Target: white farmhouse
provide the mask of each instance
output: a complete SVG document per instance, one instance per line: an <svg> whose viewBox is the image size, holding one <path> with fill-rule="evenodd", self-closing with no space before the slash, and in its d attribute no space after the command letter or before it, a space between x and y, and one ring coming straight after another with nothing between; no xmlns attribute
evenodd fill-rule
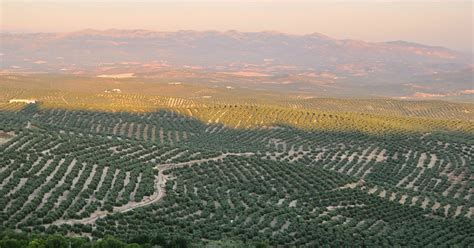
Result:
<svg viewBox="0 0 474 248"><path fill-rule="evenodd" d="M10 102L8 103L19 103L34 104L37 102L35 99L12 99L8 101Z"/></svg>
<svg viewBox="0 0 474 248"><path fill-rule="evenodd" d="M121 93L122 92L121 89L115 88L116 89L111 89L105 90L105 93Z"/></svg>

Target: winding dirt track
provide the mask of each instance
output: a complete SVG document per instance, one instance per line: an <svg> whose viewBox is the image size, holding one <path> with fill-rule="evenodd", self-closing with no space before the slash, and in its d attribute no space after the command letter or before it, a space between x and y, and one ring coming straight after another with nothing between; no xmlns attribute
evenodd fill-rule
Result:
<svg viewBox="0 0 474 248"><path fill-rule="evenodd" d="M67 224L71 225L76 224L92 224L98 219L110 214L119 212L124 213L140 207L143 207L154 203L159 201L166 195L165 186L169 176L163 174L167 169L177 168L199 164L204 162L221 160L229 156L245 156L247 157L255 154L250 152L247 153L228 153L222 154L216 157L189 161L189 162L161 164L153 168L156 169L160 172L155 177L155 191L153 195L147 197L139 202L130 202L124 205L118 207L114 207L112 213L107 211L97 211L91 214L91 216L87 218L76 220L72 219L64 220L61 219L51 223L55 225Z"/></svg>

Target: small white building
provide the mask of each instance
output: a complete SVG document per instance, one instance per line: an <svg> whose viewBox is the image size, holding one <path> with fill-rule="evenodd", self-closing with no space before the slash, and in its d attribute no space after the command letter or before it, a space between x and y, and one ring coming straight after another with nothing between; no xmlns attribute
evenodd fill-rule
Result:
<svg viewBox="0 0 474 248"><path fill-rule="evenodd" d="M10 102L8 103L19 103L34 104L38 101L34 99L12 99L8 101Z"/></svg>
<svg viewBox="0 0 474 248"><path fill-rule="evenodd" d="M118 88L114 89L105 90L105 93L121 93L122 92L121 89L116 89Z"/></svg>

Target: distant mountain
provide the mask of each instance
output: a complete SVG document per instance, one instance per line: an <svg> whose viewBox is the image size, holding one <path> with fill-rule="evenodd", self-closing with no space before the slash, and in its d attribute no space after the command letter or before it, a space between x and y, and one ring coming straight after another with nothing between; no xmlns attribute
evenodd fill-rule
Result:
<svg viewBox="0 0 474 248"><path fill-rule="evenodd" d="M418 44L400 41L379 43L374 43L352 40L337 40L320 34L298 35L291 35L275 32L266 32L246 33L234 31L222 32L209 31L205 32L188 31L168 32L157 32L142 30L84 30L79 32L67 33L35 33L23 34L1 33L1 39L2 43L0 48L4 58L5 66L10 66L16 63L22 63L24 59L41 60L54 63L60 56L64 61L86 66L102 63L122 62L131 60L145 62L155 60L162 60L174 64L192 64L204 66L224 65L237 62L244 63L261 63L266 59L278 64L293 65L305 68L329 68L343 64L363 64L367 66L395 65L408 68L413 66L417 67L421 64L448 67L456 65L462 65L469 62L469 56L458 52L443 48L426 46Z"/></svg>
<svg viewBox="0 0 474 248"><path fill-rule="evenodd" d="M299 73L316 76L331 83L337 81L345 85L372 86L400 85L404 83L427 83L438 75L450 75L454 79L459 71L463 76L462 80L453 83L462 85L455 90L465 90L465 82L472 83L472 55L440 47L435 47L402 41L380 42L367 42L355 40L340 40L316 33L305 35L292 35L276 32L244 32L232 31L222 32L212 31L200 32L194 31L160 32L144 30L112 30L86 30L69 33L0 33L1 69L9 71L23 71L91 73L112 70L116 72L149 72L164 66L195 68L203 70L231 72L240 71L251 71L278 76ZM412 81L423 78L423 82Z"/></svg>

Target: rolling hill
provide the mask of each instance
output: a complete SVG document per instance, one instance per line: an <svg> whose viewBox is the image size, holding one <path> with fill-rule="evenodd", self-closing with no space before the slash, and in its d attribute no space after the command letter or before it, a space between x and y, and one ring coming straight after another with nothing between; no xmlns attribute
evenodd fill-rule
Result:
<svg viewBox="0 0 474 248"><path fill-rule="evenodd" d="M275 32L263 32L249 33L233 31L223 32L208 31L204 32L189 31L169 32L159 32L143 30L84 30L79 32L65 33L26 33L20 34L4 32L0 34L2 62L1 66L2 72L40 72L74 74L85 74L109 77L129 75L148 78L172 76L176 78L209 85L225 83L234 87L250 87L254 89L307 92L335 96L378 96L424 98L469 99L472 89L473 68L472 55L438 47L434 47L402 41L382 42L368 42L353 40L339 40L319 34L293 35Z"/></svg>

